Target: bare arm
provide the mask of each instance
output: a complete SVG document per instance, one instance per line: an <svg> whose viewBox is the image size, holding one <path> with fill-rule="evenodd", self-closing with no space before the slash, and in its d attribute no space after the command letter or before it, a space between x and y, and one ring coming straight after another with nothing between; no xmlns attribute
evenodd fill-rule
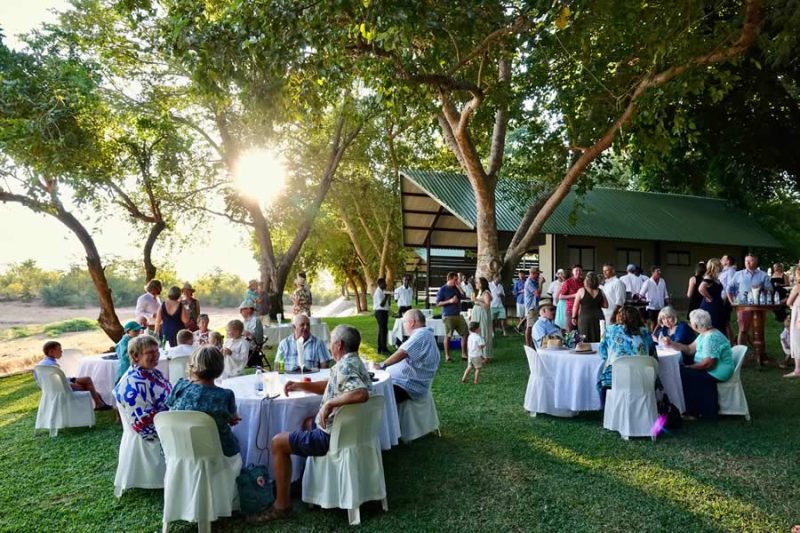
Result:
<svg viewBox="0 0 800 533"><path fill-rule="evenodd" d="M575 300L572 311L572 319L577 320L580 310L580 301L584 294L584 289L580 289L574 296Z"/></svg>
<svg viewBox="0 0 800 533"><path fill-rule="evenodd" d="M408 353L401 349L398 350L384 361L383 364L384 367L390 366L399 362L408 357Z"/></svg>
<svg viewBox="0 0 800 533"><path fill-rule="evenodd" d="M159 307L158 311L157 311L155 320L154 333L159 336L161 327L162 319L161 307Z"/></svg>
<svg viewBox="0 0 800 533"><path fill-rule="evenodd" d="M286 382L284 389L284 392L287 397L290 391L302 391L320 395L324 393L328 383L328 380L315 381L309 382L296 382L291 380Z"/></svg>
<svg viewBox="0 0 800 533"><path fill-rule="evenodd" d="M363 403L369 400L369 394L366 388L360 388L340 395L330 399L321 407L319 419L321 428L325 428L327 424L329 416L332 410L349 404Z"/></svg>
<svg viewBox="0 0 800 533"><path fill-rule="evenodd" d="M694 276L690 278L689 282L686 296L690 299L692 295L696 285L696 279ZM704 285L701 283L700 288Z"/></svg>
<svg viewBox="0 0 800 533"><path fill-rule="evenodd" d="M699 286L698 291L703 297L706 302L710 303L712 302L712 298L709 292L708 293L708 288L709 284L705 281L703 281Z"/></svg>
<svg viewBox="0 0 800 533"><path fill-rule="evenodd" d="M790 307L792 306L800 293L800 285L795 285L792 289L792 290L786 302L786 305Z"/></svg>

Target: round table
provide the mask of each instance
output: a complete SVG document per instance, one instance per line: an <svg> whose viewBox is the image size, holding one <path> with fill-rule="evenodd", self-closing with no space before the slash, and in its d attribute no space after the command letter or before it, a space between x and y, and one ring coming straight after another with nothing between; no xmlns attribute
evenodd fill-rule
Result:
<svg viewBox="0 0 800 533"><path fill-rule="evenodd" d="M737 312L748 312L752 313L752 340L754 358L759 366L767 362L766 346L764 330L765 330L766 316L767 311L773 311L786 307L782 304L735 304L731 307Z"/></svg>
<svg viewBox="0 0 800 533"><path fill-rule="evenodd" d="M113 405L113 390L115 383L115 378L119 363L118 359L104 359L105 356L114 355L114 352L93 356L87 356L80 359L77 368L76 377L91 377L97 391L106 403ZM163 349L160 356L157 368L169 380L169 359Z"/></svg>
<svg viewBox="0 0 800 533"><path fill-rule="evenodd" d="M301 391L291 392L288 397L283 394L275 398L266 398L263 392L259 393L255 391L256 375L247 375L223 380L219 386L230 389L234 392L241 422L232 428L239 442L240 451L244 464L266 465L272 470L270 448L272 438L280 432L297 430L301 428L305 419L316 415L320 406L321 396ZM387 371L375 370L375 377L379 380L373 383L375 394L383 394L385 402L383 417L380 428L380 443L382 449L387 450L398 444L400 436L399 417L390 375ZM292 456L293 468L293 481L302 477L304 458ZM330 369L322 369L318 372L305 375L313 381L328 380ZM300 381L300 374L278 374L281 386L288 380Z"/></svg>

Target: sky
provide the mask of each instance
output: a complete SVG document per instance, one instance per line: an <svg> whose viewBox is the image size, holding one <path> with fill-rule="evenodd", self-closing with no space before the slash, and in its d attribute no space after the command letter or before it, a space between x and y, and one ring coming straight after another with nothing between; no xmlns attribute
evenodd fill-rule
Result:
<svg viewBox="0 0 800 533"><path fill-rule="evenodd" d="M55 270L67 270L71 264L85 264L83 248L74 234L53 217L37 214L17 204L0 204L0 272L11 263L17 263L32 258L43 268ZM190 281L215 268L249 279L258 277L258 266L249 247L249 239L243 227L209 214L203 225L196 228L183 228L192 232L203 243L169 252L157 243L154 252L154 263L166 260L174 265L180 277ZM64 0L25 0L21 3L10 0L0 0L0 25L7 44L14 49L20 47L18 36L46 22L56 22L56 17L50 10L64 10L70 5ZM127 259L141 259L146 233L137 234L124 215L103 221L101 227L92 233L99 252L105 258L115 256ZM92 221L86 214L75 212L76 216L89 227Z"/></svg>

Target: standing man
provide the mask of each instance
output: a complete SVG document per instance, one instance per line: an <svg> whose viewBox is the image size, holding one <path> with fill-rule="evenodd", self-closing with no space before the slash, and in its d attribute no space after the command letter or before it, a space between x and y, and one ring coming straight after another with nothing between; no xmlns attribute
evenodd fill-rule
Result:
<svg viewBox="0 0 800 533"><path fill-rule="evenodd" d="M157 313L161 306L161 302L159 296L162 291L162 284L158 279L152 279L145 285L146 292L137 298L135 313L136 320L144 326L142 319L147 320L146 327L150 329L154 327Z"/></svg>
<svg viewBox="0 0 800 533"><path fill-rule="evenodd" d="M731 325L732 306L727 296L728 292L728 288L732 281L734 276L737 272L735 255L722 255L721 262L723 269L719 276L719 280L723 288L723 318L726 325L726 329L725 333L732 345L735 342Z"/></svg>
<svg viewBox="0 0 800 533"><path fill-rule="evenodd" d="M516 315L518 319L517 330L518 333L523 333L523 325L526 321L526 311L524 295L524 288L527 276L524 270L518 270L518 277L514 282L512 289L512 293L515 299L516 305Z"/></svg>
<svg viewBox="0 0 800 533"><path fill-rule="evenodd" d="M402 318L405 312L411 308L413 299L413 290L410 284L411 279L409 275L404 275L401 286L396 288L394 292L394 297L398 306L398 313L397 318Z"/></svg>
<svg viewBox="0 0 800 533"><path fill-rule="evenodd" d="M620 278L621 281L625 287L626 292L630 298L637 298L641 289L642 281L636 272L637 268L635 264L628 264L626 268L626 274Z"/></svg>
<svg viewBox="0 0 800 533"><path fill-rule="evenodd" d="M669 300L666 283L661 276L661 270L659 266L655 265L651 267L651 277L644 282L638 294L648 302L646 306L648 329L652 330L653 324L657 324L659 311L664 307L669 304Z"/></svg>
<svg viewBox="0 0 800 533"><path fill-rule="evenodd" d="M430 387L440 363L440 355L433 331L426 326L426 320L421 311L412 309L406 312L403 317L405 331L410 333L409 338L399 347L397 351L378 366L382 369L386 369L391 376L394 390L396 403L399 404L409 399L419 399L425 396ZM462 342L466 343L466 337L462 337Z"/></svg>
<svg viewBox="0 0 800 533"><path fill-rule="evenodd" d="M449 343L453 332L455 331L459 334L462 344L462 353L466 347L466 341L468 337L468 328L464 317L460 314L461 308L461 301L466 299L465 295L458 284L458 274L450 271L447 275L447 282L439 290L436 297L436 305L442 308L442 313L445 329L444 348L446 362L452 362L449 351Z"/></svg>
<svg viewBox="0 0 800 533"><path fill-rule="evenodd" d="M762 290L770 290L772 286L768 275L763 271L758 268L758 258L753 254L748 254L745 258L745 269L737 271L732 277L727 288L727 296L730 304L734 305L737 295L749 293L754 288L759 288ZM738 311L737 316L738 331L737 344L742 345L750 342L749 332L752 322L752 312Z"/></svg>
<svg viewBox="0 0 800 533"><path fill-rule="evenodd" d="M386 291L386 282L384 278L377 279L377 287L373 295L373 306L378 328L377 350L380 355L387 355L390 353L387 346L388 330L388 320L390 308L389 300L390 296Z"/></svg>
<svg viewBox="0 0 800 533"><path fill-rule="evenodd" d="M566 310L567 317L572 317L572 312L575 302L576 295L579 290L583 288L584 283L582 266L579 264L575 264L572 269L572 276L563 283L559 295L559 300L566 300L567 309ZM572 325L572 320L568 320L567 325L568 332L576 328L578 323Z"/></svg>
<svg viewBox="0 0 800 533"><path fill-rule="evenodd" d="M612 318L616 309L620 308L625 304L626 296L626 288L620 279L616 277L614 266L609 263L603 265L602 271L604 279L604 283L602 289L606 297L608 304L607 308L602 309L607 327L612 324Z"/></svg>
<svg viewBox="0 0 800 533"><path fill-rule="evenodd" d="M538 267L532 267L529 272L529 275L524 285L524 302L526 322L525 337L525 344L530 347L533 347L531 336L532 327L537 319L537 310L541 293L539 282L540 273Z"/></svg>

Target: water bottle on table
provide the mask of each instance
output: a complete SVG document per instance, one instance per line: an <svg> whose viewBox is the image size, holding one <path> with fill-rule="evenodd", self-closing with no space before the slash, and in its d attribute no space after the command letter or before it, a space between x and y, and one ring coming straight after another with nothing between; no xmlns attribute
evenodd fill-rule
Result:
<svg viewBox="0 0 800 533"><path fill-rule="evenodd" d="M256 381L254 387L256 395L261 395L264 389L263 376L263 371L261 366L257 366L255 374Z"/></svg>

